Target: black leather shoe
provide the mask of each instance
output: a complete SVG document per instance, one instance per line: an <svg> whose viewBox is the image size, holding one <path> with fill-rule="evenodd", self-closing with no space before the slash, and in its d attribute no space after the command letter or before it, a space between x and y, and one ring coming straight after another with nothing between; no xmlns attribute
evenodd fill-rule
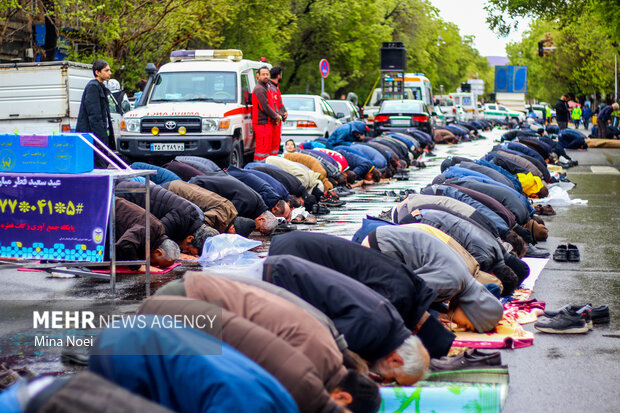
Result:
<svg viewBox="0 0 620 413"><path fill-rule="evenodd" d="M568 261L567 254L568 256L567 246L564 244L560 244L556 249L553 255L553 259L556 261L560 262L564 262Z"/></svg>
<svg viewBox="0 0 620 413"><path fill-rule="evenodd" d="M495 367L501 365L501 356L499 352L485 353L478 350L473 350L469 349L465 353L452 357L443 357L439 359L431 359L430 364L431 371L449 371Z"/></svg>
<svg viewBox="0 0 620 413"><path fill-rule="evenodd" d="M282 223L279 223L276 227L272 233L273 234L281 234L296 230L297 229L296 225L291 224L286 222Z"/></svg>
<svg viewBox="0 0 620 413"><path fill-rule="evenodd" d="M570 262L579 262L580 260L580 253L577 246L569 243L567 247L567 260Z"/></svg>
<svg viewBox="0 0 620 413"><path fill-rule="evenodd" d="M313 205L311 213L314 215L325 215L330 213L330 210L325 206L320 204L316 204L314 205Z"/></svg>

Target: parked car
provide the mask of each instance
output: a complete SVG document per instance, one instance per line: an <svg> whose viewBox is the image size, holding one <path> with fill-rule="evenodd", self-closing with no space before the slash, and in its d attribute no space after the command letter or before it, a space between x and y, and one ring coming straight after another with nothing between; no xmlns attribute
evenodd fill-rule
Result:
<svg viewBox="0 0 620 413"><path fill-rule="evenodd" d="M409 129L416 128L432 135L433 128L435 124L436 113L431 111L427 105L421 100L389 100L382 103L374 118L374 126L375 136L387 131L398 132L405 132Z"/></svg>
<svg viewBox="0 0 620 413"><path fill-rule="evenodd" d="M525 113L518 111L513 111L502 105L493 103L494 104L484 104L484 118L489 119L500 121L508 120L513 119L520 122L525 120Z"/></svg>
<svg viewBox="0 0 620 413"><path fill-rule="evenodd" d="M340 120L344 124L356 120L363 121L362 116L359 110L355 104L348 100L328 100L327 103L333 108L336 113L336 118Z"/></svg>
<svg viewBox="0 0 620 413"><path fill-rule="evenodd" d="M289 139L293 139L297 143L303 142L321 137L327 138L336 128L343 124L336 118L336 114L331 106L321 97L317 95L300 95L286 94L282 96L284 105L288 112L288 117L283 125L281 134L283 143Z"/></svg>
<svg viewBox="0 0 620 413"><path fill-rule="evenodd" d="M444 110L438 105L434 108L437 115L436 125L439 126L444 126L449 123L454 122L454 120L455 116L450 112L444 112Z"/></svg>

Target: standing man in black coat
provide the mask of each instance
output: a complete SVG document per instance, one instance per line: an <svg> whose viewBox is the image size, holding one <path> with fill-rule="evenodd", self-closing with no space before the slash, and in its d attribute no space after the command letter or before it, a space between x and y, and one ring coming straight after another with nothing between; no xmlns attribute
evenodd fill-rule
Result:
<svg viewBox="0 0 620 413"><path fill-rule="evenodd" d="M93 63L93 73L95 78L88 82L84 90L79 111L76 128L76 132L87 132L92 133L107 146L113 150L115 146L115 140L109 108L108 96L111 92L104 86L103 82L111 79L111 69L107 62L103 60L98 60ZM107 163L95 154L95 167L102 169L107 168Z"/></svg>
<svg viewBox="0 0 620 413"><path fill-rule="evenodd" d="M566 129L568 126L569 116L570 118L569 112L569 108L568 103L571 99L569 93L564 93L561 97L556 103L555 107L556 113L556 119L560 130Z"/></svg>

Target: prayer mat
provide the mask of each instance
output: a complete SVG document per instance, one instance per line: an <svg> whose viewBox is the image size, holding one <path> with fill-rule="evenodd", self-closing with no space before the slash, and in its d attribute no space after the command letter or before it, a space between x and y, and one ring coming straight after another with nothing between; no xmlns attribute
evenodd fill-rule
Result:
<svg viewBox="0 0 620 413"><path fill-rule="evenodd" d="M155 266L151 266L150 269L151 274L164 274L169 272L175 268L181 265L181 263L176 263L164 269ZM142 270L132 270L125 266L118 266L116 272L118 274L143 274L146 273ZM32 268L18 268L17 271L38 272L46 272L53 271L53 268L48 271L40 269ZM109 268L105 269L91 269L92 273L105 274L110 274L110 269ZM36 262L33 264L37 264L41 262Z"/></svg>
<svg viewBox="0 0 620 413"><path fill-rule="evenodd" d="M589 148L620 148L620 140L614 139L599 139L591 138L589 139L585 139L586 142Z"/></svg>
<svg viewBox="0 0 620 413"><path fill-rule="evenodd" d="M166 268L161 268L154 266L150 266L150 274L164 274L169 272L175 268L181 265L181 263L175 263L170 266ZM116 274L142 274L146 273L142 269L143 265L139 270L132 270L125 266L118 266L116 270ZM95 273L108 274L110 273L110 268L102 270L91 270Z"/></svg>

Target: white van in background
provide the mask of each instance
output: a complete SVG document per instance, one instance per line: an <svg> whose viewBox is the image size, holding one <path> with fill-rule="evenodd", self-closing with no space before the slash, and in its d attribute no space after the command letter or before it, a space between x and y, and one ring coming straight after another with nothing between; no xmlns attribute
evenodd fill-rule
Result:
<svg viewBox="0 0 620 413"><path fill-rule="evenodd" d="M93 78L92 65L67 61L57 61L55 62L42 62L7 64L0 64L0 134L42 134L67 133L75 131L82 95L86 84ZM115 135L120 136L120 123L121 115L111 99L110 109Z"/></svg>

